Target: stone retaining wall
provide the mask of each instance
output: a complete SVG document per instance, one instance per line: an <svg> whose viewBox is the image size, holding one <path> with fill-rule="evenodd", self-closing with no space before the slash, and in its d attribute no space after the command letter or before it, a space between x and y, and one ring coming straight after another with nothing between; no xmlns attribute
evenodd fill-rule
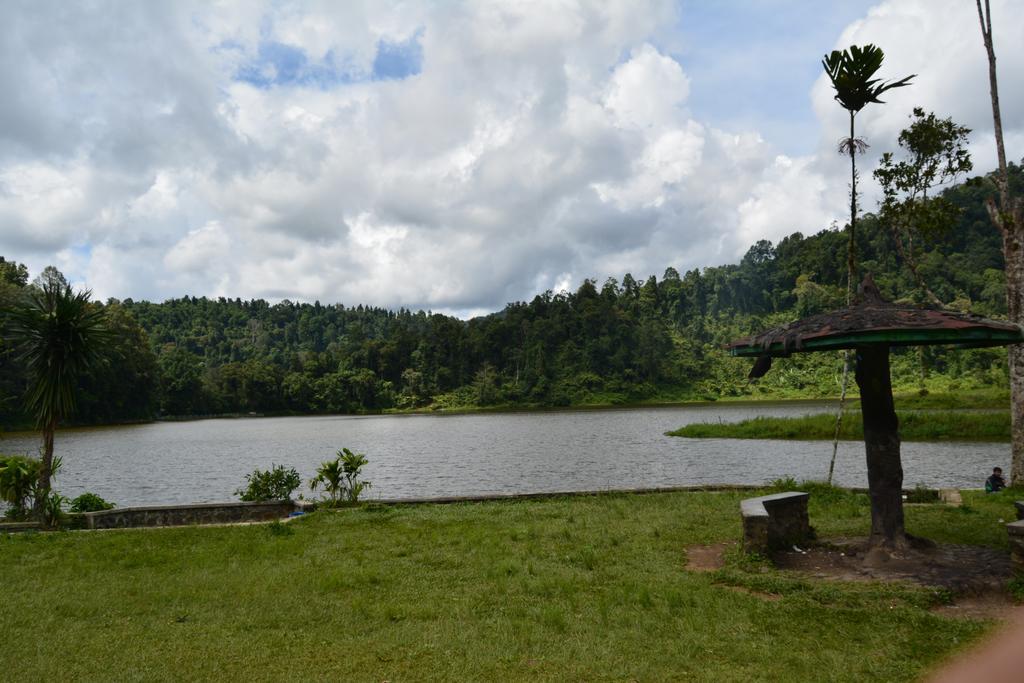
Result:
<svg viewBox="0 0 1024 683"><path fill-rule="evenodd" d="M746 552L751 553L766 554L773 550L803 543L813 538L813 531L810 526L807 506L810 494L802 492L785 492L741 501L741 515L743 523L743 545Z"/></svg>
<svg viewBox="0 0 1024 683"><path fill-rule="evenodd" d="M82 514L85 528L96 529L175 526L267 521L285 518L295 509L295 504L289 500L277 501L215 503L173 506L156 506L113 509Z"/></svg>

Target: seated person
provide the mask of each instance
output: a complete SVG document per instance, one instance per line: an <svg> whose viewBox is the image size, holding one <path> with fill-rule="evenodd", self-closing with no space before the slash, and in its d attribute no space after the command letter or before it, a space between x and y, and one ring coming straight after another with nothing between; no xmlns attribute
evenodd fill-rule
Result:
<svg viewBox="0 0 1024 683"><path fill-rule="evenodd" d="M1002 469L999 467L995 467L991 476L988 477L985 483L985 489L986 493L991 493L1000 491L1006 487L1006 482L1002 475Z"/></svg>

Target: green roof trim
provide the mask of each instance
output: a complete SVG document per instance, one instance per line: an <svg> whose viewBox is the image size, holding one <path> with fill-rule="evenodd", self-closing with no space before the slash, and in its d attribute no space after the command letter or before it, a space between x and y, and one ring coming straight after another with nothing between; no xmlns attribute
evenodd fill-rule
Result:
<svg viewBox="0 0 1024 683"><path fill-rule="evenodd" d="M773 342L767 349L759 345L743 344L729 347L730 355L740 357L756 357L764 355L784 357L793 353L835 350L872 345L905 346L918 345L953 345L968 348L1024 343L1024 334L1019 330L1007 330L979 327L952 329L948 328L875 330L823 336L804 340L801 347L786 350L784 341Z"/></svg>

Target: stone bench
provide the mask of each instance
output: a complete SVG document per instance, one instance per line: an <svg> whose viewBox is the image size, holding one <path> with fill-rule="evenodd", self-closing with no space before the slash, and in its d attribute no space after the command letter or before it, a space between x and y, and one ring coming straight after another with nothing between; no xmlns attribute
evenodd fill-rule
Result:
<svg viewBox="0 0 1024 683"><path fill-rule="evenodd" d="M801 492L786 492L741 500L741 514L743 525L743 544L745 552L764 554L776 549L785 548L813 539L814 535L809 523L808 506L809 493Z"/></svg>

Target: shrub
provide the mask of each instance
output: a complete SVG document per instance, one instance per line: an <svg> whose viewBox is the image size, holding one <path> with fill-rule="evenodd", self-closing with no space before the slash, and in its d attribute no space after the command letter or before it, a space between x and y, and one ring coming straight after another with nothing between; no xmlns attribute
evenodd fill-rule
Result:
<svg viewBox="0 0 1024 683"><path fill-rule="evenodd" d="M45 528L56 529L60 527L65 520L64 506L69 501L66 497L51 489L46 495L43 500L42 509L43 517L42 521Z"/></svg>
<svg viewBox="0 0 1024 683"><path fill-rule="evenodd" d="M293 468L286 468L282 465L273 465L269 471L255 470L250 474L246 475L247 485L244 489L239 489L234 492L243 501L285 500L290 498L293 491L301 485L301 479L297 471Z"/></svg>
<svg viewBox="0 0 1024 683"><path fill-rule="evenodd" d="M85 492L71 501L70 511L74 513L80 513L100 511L112 509L116 506L112 503L108 502L98 495L90 492Z"/></svg>
<svg viewBox="0 0 1024 683"><path fill-rule="evenodd" d="M934 490L930 489L919 483L911 490L906 494L906 502L911 503L936 503L939 499L938 492Z"/></svg>
<svg viewBox="0 0 1024 683"><path fill-rule="evenodd" d="M7 517L13 519L25 519L33 507L35 487L39 476L40 461L29 457L28 456L0 456L0 497L9 507L6 513Z"/></svg>
<svg viewBox="0 0 1024 683"><path fill-rule="evenodd" d="M361 493L373 485L367 481L359 481L362 467L368 462L365 455L354 453L346 447L337 452L334 460L323 462L317 470L317 476L310 481L310 488L316 490L321 484L328 495L330 505L336 505L343 499L352 504L356 503Z"/></svg>
<svg viewBox="0 0 1024 683"><path fill-rule="evenodd" d="M273 536L289 536L293 535L294 531L290 526L274 519L267 527L269 533Z"/></svg>
<svg viewBox="0 0 1024 683"><path fill-rule="evenodd" d="M23 520L29 517L37 502L39 493L38 486L41 461L27 456L0 456L0 498L9 506L5 514L8 519ZM51 476L55 476L62 466L61 457L54 457L51 466ZM43 503L45 518L45 506L51 502L47 499Z"/></svg>
<svg viewBox="0 0 1024 683"><path fill-rule="evenodd" d="M783 491L781 492L799 490L800 486L796 479L791 476L778 478L769 482L768 487L774 490Z"/></svg>

